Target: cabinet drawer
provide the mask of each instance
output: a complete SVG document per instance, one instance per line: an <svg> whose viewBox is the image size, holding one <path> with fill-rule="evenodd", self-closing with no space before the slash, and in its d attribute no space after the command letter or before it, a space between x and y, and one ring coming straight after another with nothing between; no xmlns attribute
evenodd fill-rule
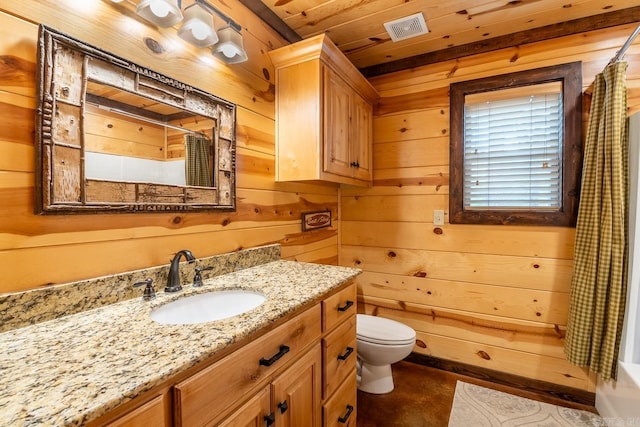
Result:
<svg viewBox="0 0 640 427"><path fill-rule="evenodd" d="M356 408L357 394L356 373L355 368L341 385L338 390L323 406L323 427L356 427Z"/></svg>
<svg viewBox="0 0 640 427"><path fill-rule="evenodd" d="M323 340L323 385L323 397L326 398L335 392L338 387L343 381L356 367L356 316L352 315L330 333Z"/></svg>
<svg viewBox="0 0 640 427"><path fill-rule="evenodd" d="M322 302L323 312L323 331L327 332L334 328L338 324L350 316L356 313L357 297L357 290L354 282L347 287L339 292L327 298Z"/></svg>
<svg viewBox="0 0 640 427"><path fill-rule="evenodd" d="M208 367L176 385L174 396L175 404L174 413L176 426L201 426L218 420L237 404L239 397L266 381L269 376L296 358L304 347L319 339L321 333L320 306L316 305L270 332L260 337Z"/></svg>
<svg viewBox="0 0 640 427"><path fill-rule="evenodd" d="M108 424L109 427L124 427L165 426L165 415L164 410L165 406L164 395L159 395L150 401L129 412L129 413Z"/></svg>

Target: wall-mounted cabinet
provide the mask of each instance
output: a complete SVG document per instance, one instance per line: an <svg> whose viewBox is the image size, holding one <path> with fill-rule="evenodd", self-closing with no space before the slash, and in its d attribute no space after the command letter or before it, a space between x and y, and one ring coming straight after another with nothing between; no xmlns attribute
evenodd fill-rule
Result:
<svg viewBox="0 0 640 427"><path fill-rule="evenodd" d="M372 173L372 105L378 98L377 92L327 36L323 34L270 52L276 71L276 181L325 181L345 184L365 186L371 185Z"/></svg>

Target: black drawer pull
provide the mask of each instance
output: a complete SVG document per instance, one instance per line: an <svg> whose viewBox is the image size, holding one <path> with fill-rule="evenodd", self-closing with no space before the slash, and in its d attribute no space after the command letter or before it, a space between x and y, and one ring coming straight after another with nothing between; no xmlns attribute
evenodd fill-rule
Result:
<svg viewBox="0 0 640 427"><path fill-rule="evenodd" d="M288 404L287 400L283 400L285 401L278 403L278 405L277 405L280 410L281 414L284 414L288 409Z"/></svg>
<svg viewBox="0 0 640 427"><path fill-rule="evenodd" d="M347 411L343 417L339 417L338 420L338 422L342 424L346 424L352 413L354 409L355 408L351 405L346 405Z"/></svg>
<svg viewBox="0 0 640 427"><path fill-rule="evenodd" d="M264 418L265 424L266 422L266 427L270 427L275 421L275 413L271 412L269 415L265 415Z"/></svg>
<svg viewBox="0 0 640 427"><path fill-rule="evenodd" d="M267 366L267 367L272 365L287 353L291 350L289 347L285 345L280 345L278 353L277 353L272 357L268 359L262 358L261 359L260 358L259 365L263 366Z"/></svg>
<svg viewBox="0 0 640 427"><path fill-rule="evenodd" d="M345 353L343 354L338 355L337 359L340 360L346 360L351 354L354 350L354 348L348 346L346 349Z"/></svg>
<svg viewBox="0 0 640 427"><path fill-rule="evenodd" d="M347 311L352 305L353 307L354 302L349 300L347 300L344 306L340 307L339 305L338 310L338 311L343 312Z"/></svg>

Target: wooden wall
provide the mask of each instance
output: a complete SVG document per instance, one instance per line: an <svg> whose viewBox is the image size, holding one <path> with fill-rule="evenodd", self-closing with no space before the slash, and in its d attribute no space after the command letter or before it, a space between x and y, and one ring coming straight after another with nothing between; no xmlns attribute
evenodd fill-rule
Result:
<svg viewBox="0 0 640 427"><path fill-rule="evenodd" d="M167 160L167 133L166 128L157 124L153 124L132 118L124 118L114 113L102 111L96 107L89 105L85 107L84 121L85 150L97 153L108 154L154 160ZM173 131L176 135L179 131Z"/></svg>
<svg viewBox="0 0 640 427"><path fill-rule="evenodd" d="M449 134L449 107L448 88L450 83L574 61L582 61L585 90L632 32L635 26L623 26L464 58L377 77L370 79L382 96L374 117L374 187L367 189L342 189L341 196L340 264L361 267L366 272L357 279L363 311L403 321L418 331L417 353L594 392L594 377L564 360L563 347L573 261L574 228L507 226L451 225L447 220L440 235L433 223L433 209L448 210ZM635 111L640 107L640 46L637 42L627 53L630 110Z"/></svg>
<svg viewBox="0 0 640 427"><path fill-rule="evenodd" d="M17 291L168 263L175 251L187 248L200 257L276 242L282 243L283 258L337 264L338 243L337 230L338 189L334 186L274 183L274 71L265 51L285 44L281 38L238 1L212 2L242 25L245 44L250 59L246 63L228 66L216 60L205 50L191 48L178 37L175 29L161 30L138 19L132 11L132 1L117 4L101 0L47 2L32 0L3 2L0 6L0 268L2 272L0 292ZM36 102L36 47L39 22L238 104L237 125L238 147L238 209L235 213L119 214L34 216L34 125ZM301 234L300 212L330 208L334 214L334 228ZM184 7L192 1L183 1Z"/></svg>

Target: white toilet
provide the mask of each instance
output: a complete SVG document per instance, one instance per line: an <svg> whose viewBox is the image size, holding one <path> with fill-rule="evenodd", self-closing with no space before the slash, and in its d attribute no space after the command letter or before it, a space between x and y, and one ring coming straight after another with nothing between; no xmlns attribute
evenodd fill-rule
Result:
<svg viewBox="0 0 640 427"><path fill-rule="evenodd" d="M394 320L363 314L357 314L357 328L358 380L358 389L365 392L376 394L390 393L394 387L391 365L405 358L412 352L416 339L416 332L410 327Z"/></svg>

